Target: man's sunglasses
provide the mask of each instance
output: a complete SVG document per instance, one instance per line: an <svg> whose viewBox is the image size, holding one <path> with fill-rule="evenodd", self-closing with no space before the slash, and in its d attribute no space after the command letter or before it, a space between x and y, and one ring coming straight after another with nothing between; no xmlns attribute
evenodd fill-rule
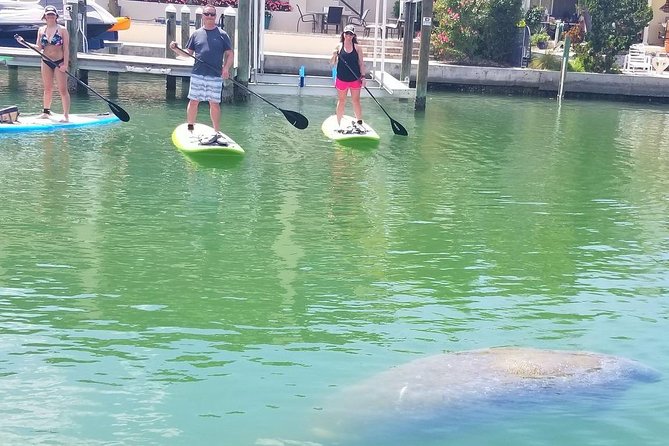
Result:
<svg viewBox="0 0 669 446"><path fill-rule="evenodd" d="M202 14L205 16L210 16L215 17L216 15L216 13L215 13L206 12Z"/></svg>

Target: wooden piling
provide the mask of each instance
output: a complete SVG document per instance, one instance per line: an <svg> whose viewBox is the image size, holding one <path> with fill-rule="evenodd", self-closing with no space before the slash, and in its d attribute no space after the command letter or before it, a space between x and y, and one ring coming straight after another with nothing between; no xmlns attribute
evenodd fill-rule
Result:
<svg viewBox="0 0 669 446"><path fill-rule="evenodd" d="M71 19L66 22L66 27L70 37L69 54L69 60L68 71L78 77L78 60L77 56L80 43L80 35L78 31L78 25L79 5L78 0L67 0L66 7L66 11L69 15ZM77 90L78 84L75 80L68 76L67 80L68 90L72 92Z"/></svg>
<svg viewBox="0 0 669 446"><path fill-rule="evenodd" d="M430 39L432 28L433 0L423 0L422 5L422 13L420 43L419 59L416 80L416 96L414 109L417 111L424 111L426 107L427 83L429 56Z"/></svg>
<svg viewBox="0 0 669 446"><path fill-rule="evenodd" d="M172 59L176 59L176 53L170 48L170 44L172 41L176 41L176 8L170 4L165 8L166 30L165 58ZM166 94L168 98L174 98L176 95L176 81L177 77L168 75L166 77Z"/></svg>
<svg viewBox="0 0 669 446"><path fill-rule="evenodd" d="M404 31L403 42L402 57L400 69L400 81L404 81L410 77L411 73L411 66L413 47L414 25L415 20L414 7L414 2L411 0L407 0L404 4L404 16L405 20L404 25Z"/></svg>
<svg viewBox="0 0 669 446"><path fill-rule="evenodd" d="M224 28L230 39L234 52L234 47L236 28L236 23L237 13L233 8L229 7L224 10ZM235 100L236 92L235 93L236 88L230 79L225 79L224 85L221 99L223 103L231 103ZM234 65L230 71L230 76L231 78L235 76L235 70Z"/></svg>
<svg viewBox="0 0 669 446"><path fill-rule="evenodd" d="M180 13L181 17L181 48L186 48L187 43L190 36L190 9L185 4L181 9Z"/></svg>
<svg viewBox="0 0 669 446"><path fill-rule="evenodd" d="M190 10L187 5L183 5L180 12L181 18L181 48L185 49L187 45L191 33L190 24ZM190 79L185 77L181 77L181 85L182 91L188 91Z"/></svg>
<svg viewBox="0 0 669 446"><path fill-rule="evenodd" d="M14 66L8 65L7 67L9 79L8 77L8 86L10 90L14 90L18 88L18 81L19 77L18 66Z"/></svg>
<svg viewBox="0 0 669 446"><path fill-rule="evenodd" d="M239 0L237 13L238 13L239 32L238 39L237 54L238 65L235 77L237 81L247 87L250 76L250 45L249 37L256 34L256 30L249 31L249 27L251 12L251 2L248 0ZM234 98L236 103L248 102L250 94L244 89L235 85L234 90Z"/></svg>

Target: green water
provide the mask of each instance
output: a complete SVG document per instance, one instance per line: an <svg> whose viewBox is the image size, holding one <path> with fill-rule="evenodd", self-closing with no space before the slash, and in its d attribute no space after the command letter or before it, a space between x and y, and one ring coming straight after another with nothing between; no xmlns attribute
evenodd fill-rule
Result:
<svg viewBox="0 0 669 446"><path fill-rule="evenodd" d="M0 137L0 443L4 445L278 445L274 438L335 444L311 434L310 419L337 390L393 366L431 354L505 345L595 351L634 358L666 374L669 354L666 338L669 313L669 111L664 107L608 102L566 101L559 110L552 100L439 93L429 96L426 115L414 115L409 104L384 99L384 108L409 130L409 139L393 136L389 120L371 99L364 100L365 117L383 137L377 148L360 150L338 147L323 138L319 125L334 109L334 99L267 96L283 108L301 112L312 122L306 130L295 129L275 110L257 99L245 106L225 106L223 129L247 150L244 158L210 167L194 164L172 147L169 134L184 118L184 100L165 101L161 78L125 77L118 102L132 115L129 123L75 131ZM665 445L668 434L669 388L664 381L637 385L596 411L560 406L472 426L416 429L415 445ZM40 90L35 72L24 71L18 86L7 87L7 71L0 71L0 104L19 104L24 113L38 111ZM78 96L72 101L74 113L107 110L102 100ZM90 85L107 95L105 79L92 77ZM209 120L203 105L199 121Z"/></svg>

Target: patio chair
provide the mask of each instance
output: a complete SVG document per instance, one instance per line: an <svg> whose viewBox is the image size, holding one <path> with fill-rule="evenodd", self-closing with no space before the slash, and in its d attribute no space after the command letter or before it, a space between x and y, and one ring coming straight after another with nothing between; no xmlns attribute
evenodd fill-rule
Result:
<svg viewBox="0 0 669 446"><path fill-rule="evenodd" d="M299 32L299 28L300 22L308 23L312 23L312 32L315 32L316 26L318 22L318 21L315 14L311 13L303 14L300 8L300 4L296 4L300 16L297 22L296 32Z"/></svg>
<svg viewBox="0 0 669 446"><path fill-rule="evenodd" d="M389 21L385 26L386 38L390 35L391 37L394 33L397 34L397 39L401 38L402 34L402 28L403 22L401 19L397 19L393 22Z"/></svg>
<svg viewBox="0 0 669 446"><path fill-rule="evenodd" d="M624 72L651 72L653 68L650 55L647 55L643 44L635 44L630 46L628 53L625 57L623 69Z"/></svg>
<svg viewBox="0 0 669 446"><path fill-rule="evenodd" d="M341 24L342 15L343 11L343 7L339 6L329 6L327 14L324 19L323 23L322 32L328 33L330 24L331 25L335 26L335 30L338 35L339 31L339 27Z"/></svg>
<svg viewBox="0 0 669 446"><path fill-rule="evenodd" d="M370 9L365 9L361 15L359 16L352 16L348 18L348 20L347 24L350 24L364 28L366 25L366 18L370 11Z"/></svg>

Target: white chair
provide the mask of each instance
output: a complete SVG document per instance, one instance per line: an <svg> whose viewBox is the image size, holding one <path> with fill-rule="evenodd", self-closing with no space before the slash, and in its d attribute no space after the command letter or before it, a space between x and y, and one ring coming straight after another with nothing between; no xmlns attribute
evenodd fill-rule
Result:
<svg viewBox="0 0 669 446"><path fill-rule="evenodd" d="M652 60L651 56L646 54L645 48L643 44L635 44L629 47L628 53L625 58L623 69L624 72L632 73L637 72L651 72L653 68L651 61Z"/></svg>

